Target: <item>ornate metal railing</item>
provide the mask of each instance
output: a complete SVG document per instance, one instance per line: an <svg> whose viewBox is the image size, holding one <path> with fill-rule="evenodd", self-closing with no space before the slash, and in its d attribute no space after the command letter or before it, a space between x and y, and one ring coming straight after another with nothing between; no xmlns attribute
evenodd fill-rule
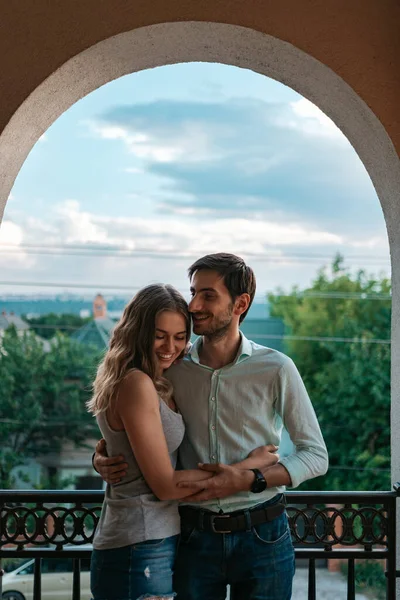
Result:
<svg viewBox="0 0 400 600"><path fill-rule="evenodd" d="M399 484L393 492L287 492L287 507L296 557L308 560L308 600L316 600L316 560L321 559L339 558L348 561L348 600L355 600L355 562L359 559L382 560L386 563L387 600L394 600L396 585L396 499L399 494ZM20 558L35 558L33 594L34 600L41 600L41 562L44 557L67 557L73 559L72 600L80 600L80 572L81 560L90 557L90 550L81 547L92 542L104 495L101 491L84 492L80 491L0 491L0 560L11 557Z"/></svg>

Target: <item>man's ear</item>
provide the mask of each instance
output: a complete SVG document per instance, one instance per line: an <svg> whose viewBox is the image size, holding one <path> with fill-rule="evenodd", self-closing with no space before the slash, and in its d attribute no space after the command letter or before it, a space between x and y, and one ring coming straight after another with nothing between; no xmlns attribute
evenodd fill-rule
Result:
<svg viewBox="0 0 400 600"><path fill-rule="evenodd" d="M242 294L236 298L235 303L234 313L239 316L246 312L249 307L250 303L250 295L246 293L245 293L243 294Z"/></svg>

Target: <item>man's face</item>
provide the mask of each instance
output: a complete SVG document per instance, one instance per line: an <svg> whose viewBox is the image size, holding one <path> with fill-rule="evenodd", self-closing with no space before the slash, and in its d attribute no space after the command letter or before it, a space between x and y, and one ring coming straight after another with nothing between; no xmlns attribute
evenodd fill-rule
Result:
<svg viewBox="0 0 400 600"><path fill-rule="evenodd" d="M205 336L209 338L217 339L223 337L228 330L233 327L237 327L238 317L236 320L233 313L234 304L231 297L219 273L209 270L201 270L196 272L193 276L190 289L192 298L189 303L189 307L193 320L193 330L195 334Z"/></svg>

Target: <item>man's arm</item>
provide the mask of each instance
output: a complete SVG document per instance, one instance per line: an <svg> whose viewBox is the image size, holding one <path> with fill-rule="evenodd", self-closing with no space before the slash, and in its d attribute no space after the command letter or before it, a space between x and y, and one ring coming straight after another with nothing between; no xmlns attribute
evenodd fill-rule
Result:
<svg viewBox="0 0 400 600"><path fill-rule="evenodd" d="M243 469L233 465L218 464L198 464L199 468L215 473L215 476L203 482L181 482L178 486L192 490L193 494L185 499L191 502L195 502L217 498L223 498L234 495L243 491L250 491L255 479L255 474L249 469L253 468L257 468L262 472L267 484L267 488L271 488L281 486L291 486L291 479L289 474L285 467L278 463L272 466L267 465Z"/></svg>
<svg viewBox="0 0 400 600"><path fill-rule="evenodd" d="M280 459L279 463L273 466L267 465L260 468L267 482L267 488L282 486L296 487L306 480L325 474L328 468L328 455L315 413L303 382L293 362L286 356L285 364L281 367L276 382L276 410L281 417L295 447L295 451L288 456ZM241 491L249 491L255 478L254 474L250 471L242 471L233 466L219 465L205 465L200 468L215 472L216 476L200 485L181 483L180 485L192 490L194 494L190 497L190 501L208 500L214 498L223 498L237 493Z"/></svg>
<svg viewBox="0 0 400 600"><path fill-rule="evenodd" d="M92 462L94 470L99 473L99 474L103 480L110 484L114 484L120 482L122 477L126 474L126 470L128 466L123 455L108 457L105 439L102 439L97 442L94 454L92 458Z"/></svg>

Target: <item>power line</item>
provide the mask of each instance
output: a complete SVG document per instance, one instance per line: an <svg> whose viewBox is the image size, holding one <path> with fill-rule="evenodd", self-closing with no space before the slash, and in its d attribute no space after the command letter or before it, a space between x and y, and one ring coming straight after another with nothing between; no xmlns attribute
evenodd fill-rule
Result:
<svg viewBox="0 0 400 600"><path fill-rule="evenodd" d="M365 292L318 292L306 291L293 294L286 295L276 294L271 294L272 296L277 297L290 297L302 299L305 298L325 298L348 299L375 300L391 300L392 298L391 294L375 293L370 294Z"/></svg>
<svg viewBox="0 0 400 600"><path fill-rule="evenodd" d="M140 249L132 250L114 245L58 244L21 244L17 246L12 244L0 244L0 253L7 254L19 253L22 250L28 250L27 254L37 254L83 256L104 256L130 258L148 258L178 260L194 259L198 258L198 254L188 253L182 253L178 254L169 252L158 252L146 249ZM297 253L285 252L285 254L267 253L263 254L245 251L243 252L238 251L237 254L246 256L253 259L267 262L284 261L288 259L311 260L332 260L332 255L326 255L307 253ZM376 263L382 262L386 264L390 263L390 258L383 256L357 255L348 255L344 260L359 260Z"/></svg>
<svg viewBox="0 0 400 600"><path fill-rule="evenodd" d="M248 334L251 339L271 339L297 341L325 342L342 343L380 344L388 345L392 344L390 339L369 338L350 338L342 337L320 336L302 336L275 334ZM30 329L62 330L69 330L73 331L78 330L85 326L86 323L81 326L59 325L33 324L28 321Z"/></svg>
<svg viewBox="0 0 400 600"><path fill-rule="evenodd" d="M249 337L257 339L257 338L278 339L296 341L328 342L339 343L350 343L373 344L378 344L391 345L391 339L357 338L313 336L278 335L272 334L249 334L248 333Z"/></svg>
<svg viewBox="0 0 400 600"><path fill-rule="evenodd" d="M106 284L70 283L48 282L36 282L28 281L24 282L18 281L0 281L0 285L7 286L38 287L66 288L95 289L123 290L128 291L136 291L142 288L139 286L113 285Z"/></svg>
<svg viewBox="0 0 400 600"><path fill-rule="evenodd" d="M114 284L106 284L100 283L92 284L88 283L54 282L28 281L0 281L0 286L33 287L68 288L83 289L98 289L136 291L142 288L140 286L130 286ZM302 298L347 299L374 300L392 300L391 294L370 294L362 292L358 293L354 292L303 292L295 294L274 294L272 291L270 295L279 298L287 298L304 299Z"/></svg>

